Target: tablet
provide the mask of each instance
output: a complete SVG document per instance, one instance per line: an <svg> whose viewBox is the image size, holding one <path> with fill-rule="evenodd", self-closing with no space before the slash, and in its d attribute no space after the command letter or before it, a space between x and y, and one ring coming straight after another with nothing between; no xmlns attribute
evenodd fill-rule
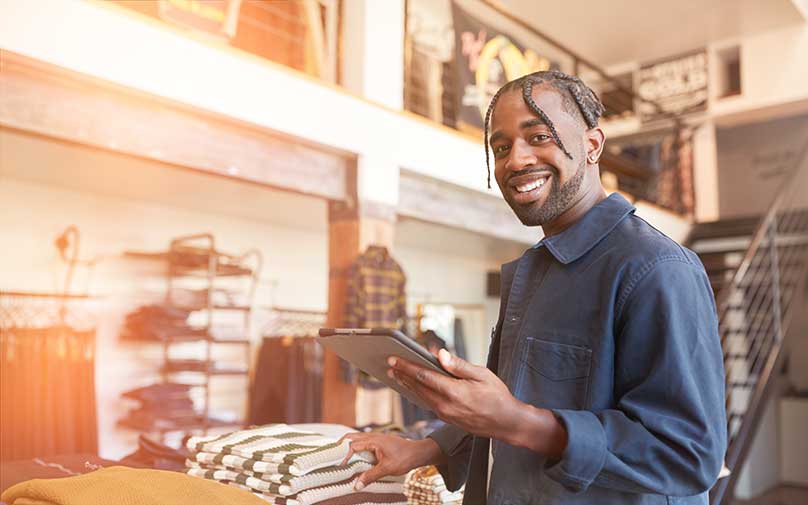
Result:
<svg viewBox="0 0 808 505"><path fill-rule="evenodd" d="M401 358L450 377L453 377L428 350L398 330L378 328L366 329L345 329L321 328L319 332L321 344L339 356L398 392L412 402L424 408L430 409L417 395L393 379L389 378L386 373L389 368L387 358L391 356Z"/></svg>

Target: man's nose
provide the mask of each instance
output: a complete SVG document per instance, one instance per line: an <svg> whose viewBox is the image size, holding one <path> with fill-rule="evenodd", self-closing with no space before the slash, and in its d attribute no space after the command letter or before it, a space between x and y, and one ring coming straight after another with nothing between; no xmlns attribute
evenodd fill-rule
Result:
<svg viewBox="0 0 808 505"><path fill-rule="evenodd" d="M523 141L517 141L512 146L510 154L506 163L506 169L513 171L519 171L537 164L538 160L530 145Z"/></svg>

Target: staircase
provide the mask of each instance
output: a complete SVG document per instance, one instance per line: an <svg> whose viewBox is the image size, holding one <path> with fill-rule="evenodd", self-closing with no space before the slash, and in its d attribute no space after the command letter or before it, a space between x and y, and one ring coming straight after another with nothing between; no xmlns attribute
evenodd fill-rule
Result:
<svg viewBox="0 0 808 505"><path fill-rule="evenodd" d="M731 470L730 476L719 480L711 492L711 505L730 504L736 481L752 443L766 403L781 372L786 355L784 340L792 314L796 308L792 302L799 290L805 289L808 267L808 143L766 214L759 216L698 224L692 230L686 244L701 257L716 296L720 333L724 354L728 431L727 467Z"/></svg>

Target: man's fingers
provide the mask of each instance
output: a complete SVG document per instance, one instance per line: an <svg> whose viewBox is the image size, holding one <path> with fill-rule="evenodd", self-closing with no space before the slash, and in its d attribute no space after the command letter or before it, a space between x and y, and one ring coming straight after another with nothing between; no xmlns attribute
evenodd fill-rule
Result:
<svg viewBox="0 0 808 505"><path fill-rule="evenodd" d="M457 356L453 355L443 348L438 352L438 358L442 366L448 371L457 377L465 379L482 380L487 369L482 367L476 366L468 362Z"/></svg>
<svg viewBox="0 0 808 505"><path fill-rule="evenodd" d="M374 452L377 457L375 444L373 442L373 434L361 433L348 433L340 440L347 440L350 442L349 447L349 452L340 464L341 465L346 465L352 456L357 452L368 451Z"/></svg>
<svg viewBox="0 0 808 505"><path fill-rule="evenodd" d="M399 374L398 378L400 382L417 396L425 402L430 409L437 413L440 406L445 404L447 400L445 396L429 387L410 380L405 376Z"/></svg>
<svg viewBox="0 0 808 505"><path fill-rule="evenodd" d="M340 466L346 465L352 456L355 452L354 443L357 436L361 437L366 435L365 433L347 433L339 440L339 444L342 444L342 442L347 440L349 443L349 450L347 454L340 464Z"/></svg>
<svg viewBox="0 0 808 505"><path fill-rule="evenodd" d="M389 472L384 464L377 464L376 466L359 475L354 485L354 489L360 492L363 488L379 479L389 475Z"/></svg>
<svg viewBox="0 0 808 505"><path fill-rule="evenodd" d="M396 358L392 365L395 372L404 376L405 379L412 383L417 382L439 391L445 391L451 387L451 379L440 373L414 364L406 360Z"/></svg>

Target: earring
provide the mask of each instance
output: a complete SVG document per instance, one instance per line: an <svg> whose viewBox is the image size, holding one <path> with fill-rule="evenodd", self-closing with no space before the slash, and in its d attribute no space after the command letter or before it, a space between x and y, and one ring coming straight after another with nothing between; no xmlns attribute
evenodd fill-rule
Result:
<svg viewBox="0 0 808 505"><path fill-rule="evenodd" d="M587 158L590 163L595 163L597 162L597 158L593 156L591 156Z"/></svg>

